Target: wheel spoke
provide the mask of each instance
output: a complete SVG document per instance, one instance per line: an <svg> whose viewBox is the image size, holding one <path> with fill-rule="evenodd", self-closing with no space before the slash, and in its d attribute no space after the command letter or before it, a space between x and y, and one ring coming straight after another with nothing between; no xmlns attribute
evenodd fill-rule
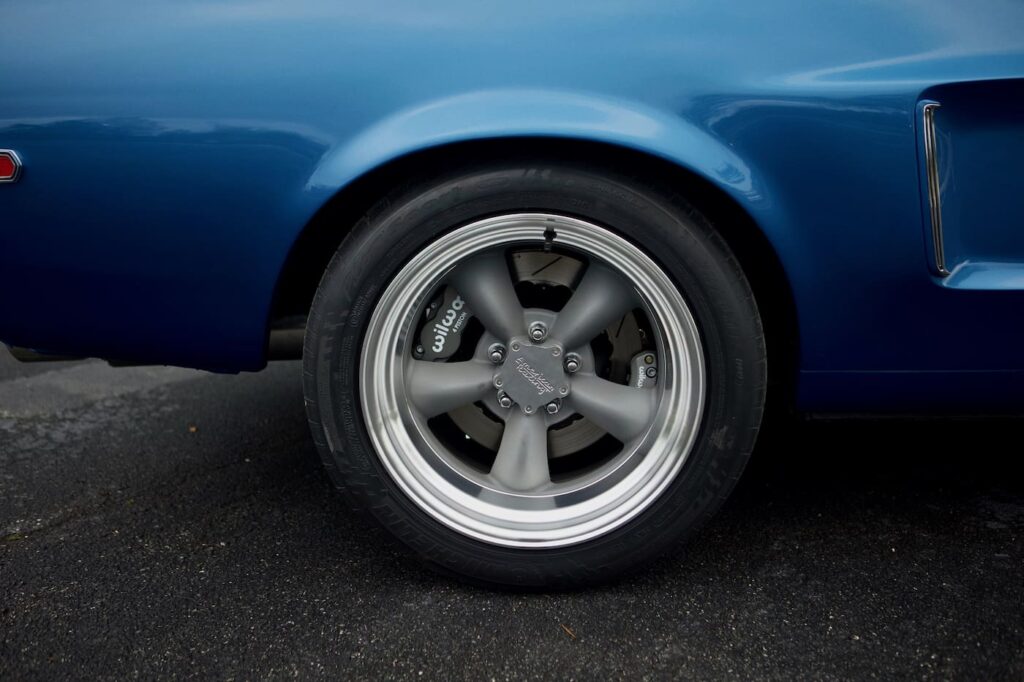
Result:
<svg viewBox="0 0 1024 682"><path fill-rule="evenodd" d="M577 347L590 341L603 330L638 304L637 296L632 286L619 275L604 266L592 263L587 269L582 280L571 298L559 313L551 334L568 349Z"/></svg>
<svg viewBox="0 0 1024 682"><path fill-rule="evenodd" d="M636 388L619 384L588 374L573 378L571 400L573 408L623 443L627 443L644 432L650 424L655 412L656 404L656 392L650 389Z"/></svg>
<svg viewBox="0 0 1024 682"><path fill-rule="evenodd" d="M459 266L452 274L450 280L453 285L467 303L471 311L491 334L504 341L526 333L522 307L514 290L507 263L502 253L487 253Z"/></svg>
<svg viewBox="0 0 1024 682"><path fill-rule="evenodd" d="M484 398L493 390L492 383L494 368L491 363L475 360L449 363L442 362L412 361L406 375L406 379L409 396L412 402L425 417L430 418Z"/></svg>
<svg viewBox="0 0 1024 682"><path fill-rule="evenodd" d="M550 482L547 449L547 429L545 420L541 415L527 416L520 409L514 408L506 420L501 443L490 474L502 486L511 490L526 491L533 490Z"/></svg>

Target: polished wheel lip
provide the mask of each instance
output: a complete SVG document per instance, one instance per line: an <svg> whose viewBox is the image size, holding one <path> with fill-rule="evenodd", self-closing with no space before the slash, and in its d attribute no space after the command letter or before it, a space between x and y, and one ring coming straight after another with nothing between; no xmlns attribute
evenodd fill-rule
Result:
<svg viewBox="0 0 1024 682"><path fill-rule="evenodd" d="M428 244L404 266L379 299L364 338L359 375L359 390L364 420L374 448L389 475L415 504L445 526L477 540L496 545L519 548L552 548L582 543L608 533L631 520L654 502L677 475L694 445L703 413L705 378L702 347L696 324L679 290L659 266L639 248L609 230L573 217L536 213L518 213L492 217L460 227ZM622 453L577 488L563 485L556 490L522 494L490 488L475 473L443 456L444 448L410 404L404 388L412 323L423 297L459 263L473 255L497 248L543 243L554 229L555 243L581 252L614 269L633 283L656 330L661 365L659 387L660 401L648 432L624 446Z"/></svg>

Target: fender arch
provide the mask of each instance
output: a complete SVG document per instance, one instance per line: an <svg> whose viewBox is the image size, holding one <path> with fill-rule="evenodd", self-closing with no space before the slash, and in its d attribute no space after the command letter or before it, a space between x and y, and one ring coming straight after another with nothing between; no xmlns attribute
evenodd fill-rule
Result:
<svg viewBox="0 0 1024 682"><path fill-rule="evenodd" d="M595 142L639 151L671 162L709 180L755 214L767 201L766 190L755 171L726 145L681 116L636 103L589 95L541 90L488 90L453 96L396 113L366 129L325 156L307 182L306 190L337 192L363 176L398 159L433 148L473 141L513 138L551 138Z"/></svg>
<svg viewBox="0 0 1024 682"><path fill-rule="evenodd" d="M657 111L589 97L530 91L471 94L447 99L387 118L326 155L307 184L308 192L332 196L300 233L279 276L268 328L303 319L323 272L344 236L374 203L398 186L460 164L470 164L507 155L536 154L560 160L621 168L676 190L718 225L748 275L763 313L770 357L778 361L770 382L778 388L771 403L790 407L797 360L798 331L793 292L775 247L757 217L759 213L779 210L752 168L726 146L684 119Z"/></svg>

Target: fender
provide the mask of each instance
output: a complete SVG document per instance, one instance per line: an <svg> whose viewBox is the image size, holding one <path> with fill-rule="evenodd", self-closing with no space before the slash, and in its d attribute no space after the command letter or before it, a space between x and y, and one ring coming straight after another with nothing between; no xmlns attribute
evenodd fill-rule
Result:
<svg viewBox="0 0 1024 682"><path fill-rule="evenodd" d="M682 117L637 103L584 94L544 90L502 90L475 91L437 100L396 113L371 126L326 154L309 180L306 190L318 195L325 190L335 192L374 169L403 156L442 145L477 140L520 137L549 137L605 143L651 154L688 169L724 190L753 215L764 213L773 203L763 182L749 162L739 157L725 144Z"/></svg>

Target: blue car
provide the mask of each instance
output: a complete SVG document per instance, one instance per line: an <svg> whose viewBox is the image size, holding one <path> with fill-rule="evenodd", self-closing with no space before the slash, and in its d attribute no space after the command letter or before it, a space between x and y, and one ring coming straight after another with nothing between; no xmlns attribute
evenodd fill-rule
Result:
<svg viewBox="0 0 1024 682"><path fill-rule="evenodd" d="M1008 1L716 2L668 0L372 2L235 0L169 2L38 0L0 7L0 337L20 358L85 357L232 372L261 370L269 360L301 357L309 425L326 467L340 491L433 567L485 584L567 587L605 581L672 549L711 516L738 482L768 404L809 414L1019 412L1024 399L1024 4Z"/></svg>

